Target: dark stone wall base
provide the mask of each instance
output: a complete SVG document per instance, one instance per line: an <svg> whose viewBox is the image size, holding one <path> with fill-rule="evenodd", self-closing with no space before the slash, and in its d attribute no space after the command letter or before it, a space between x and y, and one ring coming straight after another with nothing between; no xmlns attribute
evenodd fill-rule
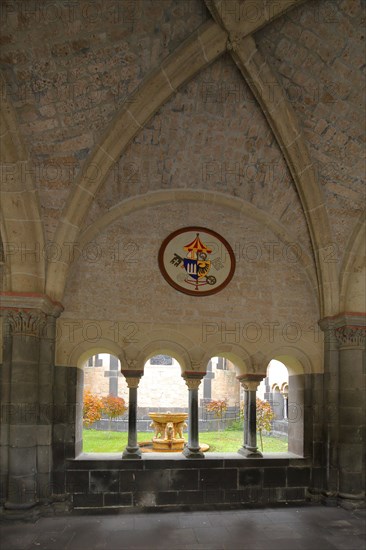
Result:
<svg viewBox="0 0 366 550"><path fill-rule="evenodd" d="M307 460L299 458L248 459L237 457L229 458L181 459L153 458L124 461L116 458L97 460L84 455L81 459L67 460L66 485L74 511L129 510L147 510L220 509L228 507L258 507L291 503L300 504L309 501L308 488L311 477L311 469Z"/></svg>

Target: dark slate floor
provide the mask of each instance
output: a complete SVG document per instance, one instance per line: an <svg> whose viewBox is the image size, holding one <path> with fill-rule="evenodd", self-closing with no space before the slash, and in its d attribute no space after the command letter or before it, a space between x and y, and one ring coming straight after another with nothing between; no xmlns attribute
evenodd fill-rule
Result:
<svg viewBox="0 0 366 550"><path fill-rule="evenodd" d="M177 550L344 550L362 550L366 547L365 538L366 510L351 511L317 505L310 505L301 507L277 508L267 508L256 510L213 511L203 512L128 513L116 515L89 515L42 518L35 523L5 522L0 527L0 550L131 550L135 549L144 550L162 549Z"/></svg>

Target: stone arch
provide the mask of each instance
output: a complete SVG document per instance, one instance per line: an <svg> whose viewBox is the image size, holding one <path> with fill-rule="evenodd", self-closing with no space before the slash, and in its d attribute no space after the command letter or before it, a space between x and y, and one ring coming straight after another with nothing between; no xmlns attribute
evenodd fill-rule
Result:
<svg viewBox="0 0 366 550"><path fill-rule="evenodd" d="M82 370L86 360L91 356L100 353L105 353L115 355L120 361L122 365L125 360L124 354L121 347L113 341L103 338L97 341L99 342L94 344L88 341L84 341L76 346L75 347L70 354L68 358L68 366L76 366L77 368Z"/></svg>
<svg viewBox="0 0 366 550"><path fill-rule="evenodd" d="M363 212L358 220L350 237L343 261L341 270L340 283L341 290L340 305L340 310L347 312L363 312L365 308L365 303L366 289L365 285L366 257L365 247L366 237L366 228L365 215Z"/></svg>
<svg viewBox="0 0 366 550"><path fill-rule="evenodd" d="M289 370L283 361L280 361L277 357L270 360L267 366L266 373L269 380L269 387L273 392L276 388L278 391L282 391L282 388L288 383L287 380L289 374ZM280 372L275 372L276 366L278 369L278 365L272 363L272 361L277 361L281 363L286 370L286 374L281 368Z"/></svg>
<svg viewBox="0 0 366 550"><path fill-rule="evenodd" d="M289 375L294 375L311 374L313 371L312 363L310 359L306 353L301 349L297 347L293 346L288 346L275 349L269 353L271 359L275 359L283 363L287 368L289 372Z"/></svg>
<svg viewBox="0 0 366 550"><path fill-rule="evenodd" d="M77 457L83 450L83 406L84 384L84 366L88 358L101 353L105 353L116 356L121 362L124 358L123 352L119 346L114 342L104 338L94 344L88 341L84 341L76 346L71 353L69 357L69 361L67 369L71 369L72 367L76 367L75 385L70 390L71 396L71 405L74 409L74 427L75 431L74 444L75 445L74 456Z"/></svg>
<svg viewBox="0 0 366 550"><path fill-rule="evenodd" d="M183 375L189 363L189 359L188 354L184 347L170 340L161 340L152 341L144 346L137 358L137 364L143 368L143 372L139 382L137 402L137 409L138 431L147 431L155 426L154 421L151 425L152 419L149 413L186 412L188 404L188 392ZM172 358L172 363L168 365L164 364L153 364L149 363L149 359L160 354L167 355Z"/></svg>
<svg viewBox="0 0 366 550"><path fill-rule="evenodd" d="M252 372L251 360L250 355L242 346L235 344L230 344L222 343L220 344L215 344L211 346L206 351L202 361L203 365L206 366L212 357L223 357L227 359L233 363L236 369L237 376L240 376L249 372Z"/></svg>
<svg viewBox="0 0 366 550"><path fill-rule="evenodd" d="M148 206L180 201L189 201L209 203L212 205L216 204L230 208L234 211L242 212L253 219L260 223L262 227L267 227L286 245L292 246L293 242L293 237L284 226L268 215L268 213L258 208L252 204L238 197L230 196L216 191L179 189L173 189L169 190L154 191L125 200L113 207L80 235L80 250L84 247L106 228L123 216L125 216L131 212L142 209ZM312 259L303 249L299 261L313 290L317 293L317 282L314 270L314 264Z"/></svg>
<svg viewBox="0 0 366 550"><path fill-rule="evenodd" d="M173 357L180 365L182 374L187 371L192 370L190 358L188 352L183 345L180 344L175 341L159 339L160 340L153 340L146 344L140 351L137 357L137 364L143 367L150 358L158 354L164 354Z"/></svg>
<svg viewBox="0 0 366 550"><path fill-rule="evenodd" d="M4 246L7 273L4 290L16 292L34 292L43 293L45 289L45 262L44 247L45 243L37 192L31 175L32 171L29 161L29 155L23 143L14 109L8 100L5 94L2 94L0 109L0 125L2 129L0 137L0 161L3 167L3 175L1 183L1 233ZM0 74L0 87L6 91L6 86L3 78ZM23 260L26 254L26 262Z"/></svg>

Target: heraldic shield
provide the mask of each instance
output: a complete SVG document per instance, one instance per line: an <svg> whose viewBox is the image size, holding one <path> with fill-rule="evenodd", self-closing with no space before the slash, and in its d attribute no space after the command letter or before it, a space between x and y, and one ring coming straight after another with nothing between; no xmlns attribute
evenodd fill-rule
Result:
<svg viewBox="0 0 366 550"><path fill-rule="evenodd" d="M223 288L232 277L235 269L235 257L228 242L216 232L202 227L195 226L180 229L174 232L165 239L160 248L158 257L160 269L165 279L176 289L189 295L207 295L212 294Z"/></svg>
<svg viewBox="0 0 366 550"><path fill-rule="evenodd" d="M196 281L204 277L206 277L211 267L211 260L195 260L187 258L184 258L184 267L188 275Z"/></svg>
<svg viewBox="0 0 366 550"><path fill-rule="evenodd" d="M207 284L207 274L209 273L211 266L211 261L206 258L213 251L204 244L203 244L199 237L199 233L197 233L196 238L190 243L184 246L184 250L188 253L183 260L183 264L188 276L189 277L185 279L187 283L203 284Z"/></svg>

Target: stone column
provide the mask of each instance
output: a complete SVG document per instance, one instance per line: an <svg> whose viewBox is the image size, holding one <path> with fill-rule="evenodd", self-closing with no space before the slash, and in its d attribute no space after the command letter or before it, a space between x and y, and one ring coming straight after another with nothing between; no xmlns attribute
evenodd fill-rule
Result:
<svg viewBox="0 0 366 550"><path fill-rule="evenodd" d="M336 328L335 332L339 345L339 439L338 462L339 488L338 501L343 507L352 508L364 505L365 501L365 435L366 422L365 399L365 343L366 327L355 325L364 321L364 319L345 319L347 324Z"/></svg>
<svg viewBox="0 0 366 550"><path fill-rule="evenodd" d="M6 411L6 417L2 419L2 446L1 465L6 496L4 507L11 510L25 510L31 508L39 502L47 502L52 493L52 460L53 382L55 335L55 320L62 310L61 304L54 303L43 295L29 295L4 294L1 298L4 323L4 362L1 393L2 409Z"/></svg>
<svg viewBox="0 0 366 550"><path fill-rule="evenodd" d="M38 396L39 374L40 330L45 321L45 316L34 313L21 311L19 312L9 312L7 319L9 335L11 340L11 368L9 374L9 441L8 455L9 459L8 476L8 492L5 509L25 509L33 506L38 502L37 493L37 427L39 416L39 400Z"/></svg>
<svg viewBox="0 0 366 550"><path fill-rule="evenodd" d="M254 458L258 457L258 458L262 457L262 453L258 450L257 443L256 411L256 394L257 388L261 381L266 376L262 375L246 375L246 376L238 378L240 381L244 389L244 430L243 439L244 437L243 446L238 451L238 453L246 457Z"/></svg>
<svg viewBox="0 0 366 550"><path fill-rule="evenodd" d="M198 389L204 374L200 373L199 375L191 376L184 376L185 381L189 391L189 405L188 428L188 442L184 448L183 455L187 458L204 458L204 453L200 450L199 439L198 416Z"/></svg>
<svg viewBox="0 0 366 550"><path fill-rule="evenodd" d="M288 419L288 393L285 393L284 391L282 392L283 398L283 419L286 420Z"/></svg>
<svg viewBox="0 0 366 550"><path fill-rule="evenodd" d="M129 398L128 421L128 443L122 455L122 459L141 459L141 451L137 442L137 391L141 375L137 376L130 376L125 372L124 372L129 390Z"/></svg>
<svg viewBox="0 0 366 550"><path fill-rule="evenodd" d="M336 505L338 489L338 411L339 383L338 372L339 366L338 345L334 330L334 319L327 318L320 321L319 325L324 334L324 369L323 402L324 406L323 413L324 417L323 458L323 496L327 504Z"/></svg>

